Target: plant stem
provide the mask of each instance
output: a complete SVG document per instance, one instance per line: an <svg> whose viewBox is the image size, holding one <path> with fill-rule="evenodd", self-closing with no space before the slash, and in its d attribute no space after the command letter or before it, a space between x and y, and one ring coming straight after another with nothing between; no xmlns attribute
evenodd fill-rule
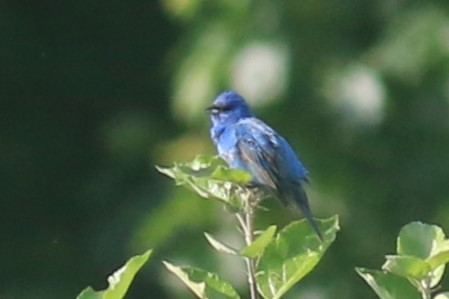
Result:
<svg viewBox="0 0 449 299"><path fill-rule="evenodd" d="M238 220L244 234L246 246L252 245L254 238L254 207L253 196L255 196L248 191L248 196L246 196L245 204L245 208L243 214L236 214ZM259 299L259 295L257 289L257 283L255 278L256 270L256 261L254 258L246 257L245 256L245 260L247 268L248 281L250 290L250 299Z"/></svg>
<svg viewBox="0 0 449 299"><path fill-rule="evenodd" d="M422 298L425 299L430 299L432 298L431 281L431 277L429 276L423 280L421 284L422 292Z"/></svg>
<svg viewBox="0 0 449 299"><path fill-rule="evenodd" d="M431 285L432 277L429 275L418 283L421 290L422 299L432 299L432 289L430 285Z"/></svg>

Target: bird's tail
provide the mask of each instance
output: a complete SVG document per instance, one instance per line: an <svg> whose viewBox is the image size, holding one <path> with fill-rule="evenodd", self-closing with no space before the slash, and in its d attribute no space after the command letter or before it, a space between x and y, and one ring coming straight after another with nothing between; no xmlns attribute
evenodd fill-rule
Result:
<svg viewBox="0 0 449 299"><path fill-rule="evenodd" d="M321 232L316 222L313 217L311 210L309 206L307 194L301 186L300 185L298 189L297 187L294 193L294 203L301 211L303 215L307 220L321 241L323 241L323 237Z"/></svg>

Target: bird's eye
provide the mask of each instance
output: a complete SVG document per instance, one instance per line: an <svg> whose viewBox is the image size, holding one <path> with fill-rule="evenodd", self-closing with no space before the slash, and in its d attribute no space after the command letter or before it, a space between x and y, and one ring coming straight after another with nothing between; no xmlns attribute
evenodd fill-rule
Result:
<svg viewBox="0 0 449 299"><path fill-rule="evenodd" d="M220 111L227 112L225 111L229 111L233 108L229 105L224 105L226 106L222 106L220 109Z"/></svg>
<svg viewBox="0 0 449 299"><path fill-rule="evenodd" d="M234 108L230 105L213 105L209 107L205 110L212 114L218 114L222 112L226 112L231 110Z"/></svg>

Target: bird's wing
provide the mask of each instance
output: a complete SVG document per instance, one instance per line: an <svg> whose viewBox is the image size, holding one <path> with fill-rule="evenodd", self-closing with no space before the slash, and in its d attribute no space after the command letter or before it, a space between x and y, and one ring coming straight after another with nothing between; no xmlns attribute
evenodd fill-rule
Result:
<svg viewBox="0 0 449 299"><path fill-rule="evenodd" d="M290 173L291 163L296 162L296 156L294 161L288 161L282 138L276 134L273 130L261 121L254 118L249 118L239 122L236 126L237 148L241 157L242 161L253 176L256 182L265 185L277 193L280 189L278 185L287 179L296 180Z"/></svg>
<svg viewBox="0 0 449 299"><path fill-rule="evenodd" d="M322 240L322 235L317 225L312 216L308 202L307 196L301 185L301 181L307 181L307 171L298 158L286 140L284 139L264 123L256 118L246 118L237 123L235 127L236 147L241 164L252 174L255 182L270 188L285 205L289 206L293 205L299 208L310 223L312 227Z"/></svg>

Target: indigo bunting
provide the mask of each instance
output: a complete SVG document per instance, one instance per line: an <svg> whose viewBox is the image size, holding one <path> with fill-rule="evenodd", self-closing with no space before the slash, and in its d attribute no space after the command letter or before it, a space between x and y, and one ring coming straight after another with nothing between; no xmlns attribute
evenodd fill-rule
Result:
<svg viewBox="0 0 449 299"><path fill-rule="evenodd" d="M308 202L307 196L301 184L308 181L308 171L300 161L287 141L261 120L255 117L247 103L240 95L233 91L225 91L218 95L213 104L206 109L210 114L212 125L210 129L210 134L219 155L231 168L243 169L252 175L252 185L265 189L278 198L287 206L298 207L320 239L322 239L322 235L312 215Z"/></svg>

